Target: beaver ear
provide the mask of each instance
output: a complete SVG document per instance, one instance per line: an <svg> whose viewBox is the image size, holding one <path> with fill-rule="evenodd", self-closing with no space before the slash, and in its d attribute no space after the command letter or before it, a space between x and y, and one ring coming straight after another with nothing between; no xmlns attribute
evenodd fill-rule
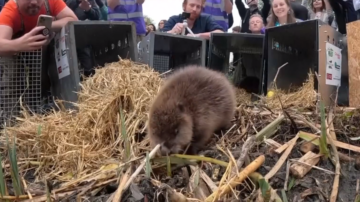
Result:
<svg viewBox="0 0 360 202"><path fill-rule="evenodd" d="M178 101L177 106L180 111L180 112L184 112L184 107L183 103L179 102Z"/></svg>

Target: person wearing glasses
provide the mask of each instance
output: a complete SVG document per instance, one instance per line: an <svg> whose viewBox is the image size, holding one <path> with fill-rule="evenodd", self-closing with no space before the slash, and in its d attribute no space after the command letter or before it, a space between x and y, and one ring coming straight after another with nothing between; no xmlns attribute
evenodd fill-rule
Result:
<svg viewBox="0 0 360 202"><path fill-rule="evenodd" d="M158 23L158 27L157 31L162 32L163 32L163 30L164 26L167 21L168 20L162 20Z"/></svg>

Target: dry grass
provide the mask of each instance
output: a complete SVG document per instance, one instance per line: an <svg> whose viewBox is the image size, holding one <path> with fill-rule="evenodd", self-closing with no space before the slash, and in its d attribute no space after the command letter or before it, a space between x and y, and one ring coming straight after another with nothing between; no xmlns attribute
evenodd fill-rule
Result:
<svg viewBox="0 0 360 202"><path fill-rule="evenodd" d="M151 100L158 91L161 81L159 74L155 72L146 66L132 63L126 60L109 64L105 68L97 70L96 75L83 83L78 103L79 113L66 111L56 112L47 116L34 115L34 116L24 113L24 118L19 119L19 124L14 127L6 128L8 136L17 136L18 155L20 159L28 159L46 162L41 166L39 175L48 178L59 177L65 175L69 177L75 176L78 178L109 163L117 163L121 162L122 154L124 150L121 137L118 132L121 126L119 113L120 109L123 109L125 116L127 131L134 143L134 134L143 130L147 119L147 114ZM138 147L132 147L134 155L138 153ZM4 143L6 140L2 135L0 141ZM41 129L41 134L37 135L39 126ZM40 160L37 156L41 156Z"/></svg>
<svg viewBox="0 0 360 202"><path fill-rule="evenodd" d="M88 79L82 85L82 90L79 94L78 111L65 111L55 112L47 116L33 115L23 112L24 118L18 118L19 124L5 129L9 136L16 136L18 153L19 158L35 161L42 162L38 175L39 177L56 178L63 180L68 180L74 177L79 178L108 164L123 162L123 140L119 134L121 130L120 117L119 113L121 109L124 111L127 131L132 140L132 152L135 156L142 155L139 148L146 149L147 139L135 146L135 134L144 131L150 104L158 91L162 81L159 74L146 66L134 63L128 60L123 60L118 62L107 64L106 68L98 69L94 77ZM298 92L287 94L276 90L276 94L280 95L283 105L310 106L312 102L313 81L306 83ZM236 89L238 104L250 103L250 95L242 89ZM279 100L275 97L267 100L267 104L272 108L280 108ZM0 142L6 142L5 138L1 135ZM37 133L41 127L41 134Z"/></svg>
<svg viewBox="0 0 360 202"><path fill-rule="evenodd" d="M40 178L55 179L69 182L59 189L66 190L71 186L75 186L83 182L88 182L95 178L99 179L99 173L106 165L108 170L116 170L118 164L125 163L124 154L124 141L121 136L120 111L124 111L127 135L131 137L131 151L133 155L132 159L143 155L151 149L147 147L148 140L146 139L139 143L135 141L136 134L143 132L146 126L147 116L151 101L159 90L162 80L157 72L144 65L133 63L128 60L123 60L109 64L104 68L97 70L96 75L82 83L82 90L79 94L78 111L65 111L55 112L47 116L33 115L24 112L24 118L20 118L17 126L5 128L8 136L16 136L17 140L16 144L20 162L28 161L39 162L30 164L37 168L36 176ZM252 111L251 107L243 106L243 116L236 120L232 129L217 142L218 146L231 156L227 148L242 141L248 137L255 134L275 119L274 114L264 113L259 113L259 109ZM312 107L315 100L314 81L310 79L298 91L287 94L278 90L274 90L276 95L272 98L261 97L261 101L275 112L279 112L280 107L279 96L284 107L294 106L295 108ZM249 104L251 96L242 89L237 89L237 104ZM109 178L114 182L116 174L112 174L97 182L96 186L104 186ZM5 136L0 136L0 144L5 145ZM37 133L41 127L41 134ZM309 78L314 78L310 73ZM261 108L260 111L268 112Z"/></svg>
<svg viewBox="0 0 360 202"><path fill-rule="evenodd" d="M308 79L304 84L303 82L303 86L295 91L291 92L285 92L274 87L270 88L274 92L274 96L272 97L266 97L266 103L269 108L274 109L281 109L281 104L282 104L284 108L292 107L301 108L305 108L309 107L314 106L316 99L316 93L314 89L314 74L310 72L308 78ZM281 102L280 104L279 99L280 97Z"/></svg>

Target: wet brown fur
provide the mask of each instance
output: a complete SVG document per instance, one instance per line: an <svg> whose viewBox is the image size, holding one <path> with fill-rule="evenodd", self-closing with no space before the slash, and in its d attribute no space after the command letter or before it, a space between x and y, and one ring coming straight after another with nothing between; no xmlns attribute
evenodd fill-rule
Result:
<svg viewBox="0 0 360 202"><path fill-rule="evenodd" d="M191 141L192 148L190 152L194 153L206 145L215 131L231 126L231 121L234 116L236 105L235 92L233 86L223 74L203 67L191 65L175 71L166 79L157 96L153 102L150 110L147 131L150 141L152 147L163 143L160 154L164 155L172 153L181 153Z"/></svg>

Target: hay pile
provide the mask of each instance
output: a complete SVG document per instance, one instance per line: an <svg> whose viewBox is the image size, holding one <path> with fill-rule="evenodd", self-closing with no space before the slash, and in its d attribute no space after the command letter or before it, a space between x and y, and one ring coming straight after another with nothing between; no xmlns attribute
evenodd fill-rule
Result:
<svg viewBox="0 0 360 202"><path fill-rule="evenodd" d="M308 78L306 82L304 82L302 87L292 92L286 92L276 88L276 86L272 86L270 89L274 92L274 96L270 97L264 97L265 102L268 107L272 109L281 109L281 105L285 108L291 107L302 108L307 108L315 105L316 99L316 93L314 89L314 74L310 72L308 75ZM279 100L279 98L281 100L281 104Z"/></svg>
<svg viewBox="0 0 360 202"><path fill-rule="evenodd" d="M24 114L25 118L19 119L19 124L13 127L6 128L6 132L10 137L16 136L18 156L21 161L25 159L35 161L42 162L38 175L49 178L58 177L66 175L80 177L99 168L108 163L117 163L121 162L123 150L122 139L118 131L121 131L120 116L120 108L124 113L128 134L133 139L135 133L144 129L151 100L158 91L161 83L161 79L158 73L144 65L135 64L127 60L123 61L107 64L105 68L97 70L95 76L85 81L82 86L78 104L79 112L62 111L46 116ZM3 134L0 138L0 145L7 142ZM138 152L136 147L132 147L134 154ZM40 129L41 133L37 134Z"/></svg>

